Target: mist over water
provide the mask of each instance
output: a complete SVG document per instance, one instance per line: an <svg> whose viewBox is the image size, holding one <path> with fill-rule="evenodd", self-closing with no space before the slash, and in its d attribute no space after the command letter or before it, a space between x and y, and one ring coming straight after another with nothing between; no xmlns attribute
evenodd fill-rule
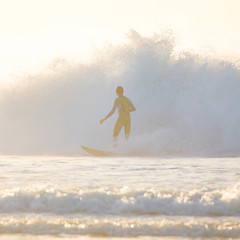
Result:
<svg viewBox="0 0 240 240"><path fill-rule="evenodd" d="M0 154L81 154L80 144L105 149L112 149L112 135L117 113L102 125L98 123L111 109L116 96L115 90L118 85L122 85L125 90L125 95L129 97L136 107L137 111L132 114L132 130L130 142L125 143L121 131L118 151L141 153L152 155L168 154L187 155L229 154L237 156L240 152L240 112L239 108L240 98L240 70L232 62L214 57L201 56L186 52L176 53L175 48L174 36L168 32L162 32L151 37L144 37L134 31L130 31L126 36L126 42L115 46L109 45L97 50L88 64L74 64L62 59L56 59L42 73L25 77L12 86L1 87L0 106Z"/></svg>

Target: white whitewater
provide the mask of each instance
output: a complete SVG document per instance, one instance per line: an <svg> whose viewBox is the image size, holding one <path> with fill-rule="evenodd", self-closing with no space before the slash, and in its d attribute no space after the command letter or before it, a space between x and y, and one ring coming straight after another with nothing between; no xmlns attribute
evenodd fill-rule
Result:
<svg viewBox="0 0 240 240"><path fill-rule="evenodd" d="M99 126L99 120L107 114L112 107L115 97L115 89L117 85L122 85L125 90L125 94L131 98L137 109L132 115L132 142L121 148L131 148L127 151L153 155L168 154L204 156L209 155L239 155L240 143L240 113L239 109L240 95L240 73L239 66L235 63L213 55L205 56L195 55L189 52L176 52L174 38L171 33L165 32L147 38L131 30L126 37L126 42L117 46L107 45L102 49L98 49L88 64L74 64L63 59L57 59L46 69L40 74L31 75L23 77L12 86L1 88L0 105L0 153L5 154L81 154L79 144L102 149L111 149L112 143L112 133L116 116L106 122L103 126Z"/></svg>

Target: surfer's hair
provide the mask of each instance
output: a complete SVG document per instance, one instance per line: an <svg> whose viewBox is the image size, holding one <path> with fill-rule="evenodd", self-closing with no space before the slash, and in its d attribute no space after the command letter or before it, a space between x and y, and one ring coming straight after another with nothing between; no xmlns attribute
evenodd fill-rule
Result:
<svg viewBox="0 0 240 240"><path fill-rule="evenodd" d="M121 95L122 93L123 95L124 89L123 91L123 87L119 86L116 88L116 93Z"/></svg>

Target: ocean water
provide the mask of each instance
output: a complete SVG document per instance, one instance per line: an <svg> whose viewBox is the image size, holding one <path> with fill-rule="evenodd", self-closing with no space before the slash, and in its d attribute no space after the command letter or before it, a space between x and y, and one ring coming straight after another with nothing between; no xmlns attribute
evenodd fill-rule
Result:
<svg viewBox="0 0 240 240"><path fill-rule="evenodd" d="M27 239L100 239L104 238L111 239L186 239L240 239L240 158L199 158L155 157L119 157L99 158L83 155L78 157L0 156L0 238L12 240Z"/></svg>
<svg viewBox="0 0 240 240"><path fill-rule="evenodd" d="M107 43L101 48L96 48L88 63L74 62L68 59L56 58L46 68L34 73L13 73L11 83L0 86L0 238L13 240L26 239L97 239L101 238L116 239L218 239L240 239L240 112L239 108L240 98L240 58L228 56L220 56L212 50L203 54L190 51L180 51L171 30L161 31L151 36L144 36L131 29L122 43L116 44ZM99 121L109 113L116 97L115 90L118 85L123 86L125 95L131 99L137 110L132 113L131 139L126 143L122 133L119 137L119 145L116 151L124 153L127 157L105 158L96 158L88 156L80 148L80 144L99 149L112 150L112 135L117 113L100 126Z"/></svg>

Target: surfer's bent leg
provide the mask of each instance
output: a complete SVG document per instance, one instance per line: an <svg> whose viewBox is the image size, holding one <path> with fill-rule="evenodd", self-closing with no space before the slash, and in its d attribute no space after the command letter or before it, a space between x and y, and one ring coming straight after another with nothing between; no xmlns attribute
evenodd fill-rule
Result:
<svg viewBox="0 0 240 240"><path fill-rule="evenodd" d="M117 138L123 126L123 122L121 118L118 118L118 120L116 122L114 129L113 137L114 141L114 146L118 145L117 144Z"/></svg>
<svg viewBox="0 0 240 240"><path fill-rule="evenodd" d="M131 117L127 118L124 124L125 136L126 139L128 139L130 135L131 123L131 118L129 118Z"/></svg>

